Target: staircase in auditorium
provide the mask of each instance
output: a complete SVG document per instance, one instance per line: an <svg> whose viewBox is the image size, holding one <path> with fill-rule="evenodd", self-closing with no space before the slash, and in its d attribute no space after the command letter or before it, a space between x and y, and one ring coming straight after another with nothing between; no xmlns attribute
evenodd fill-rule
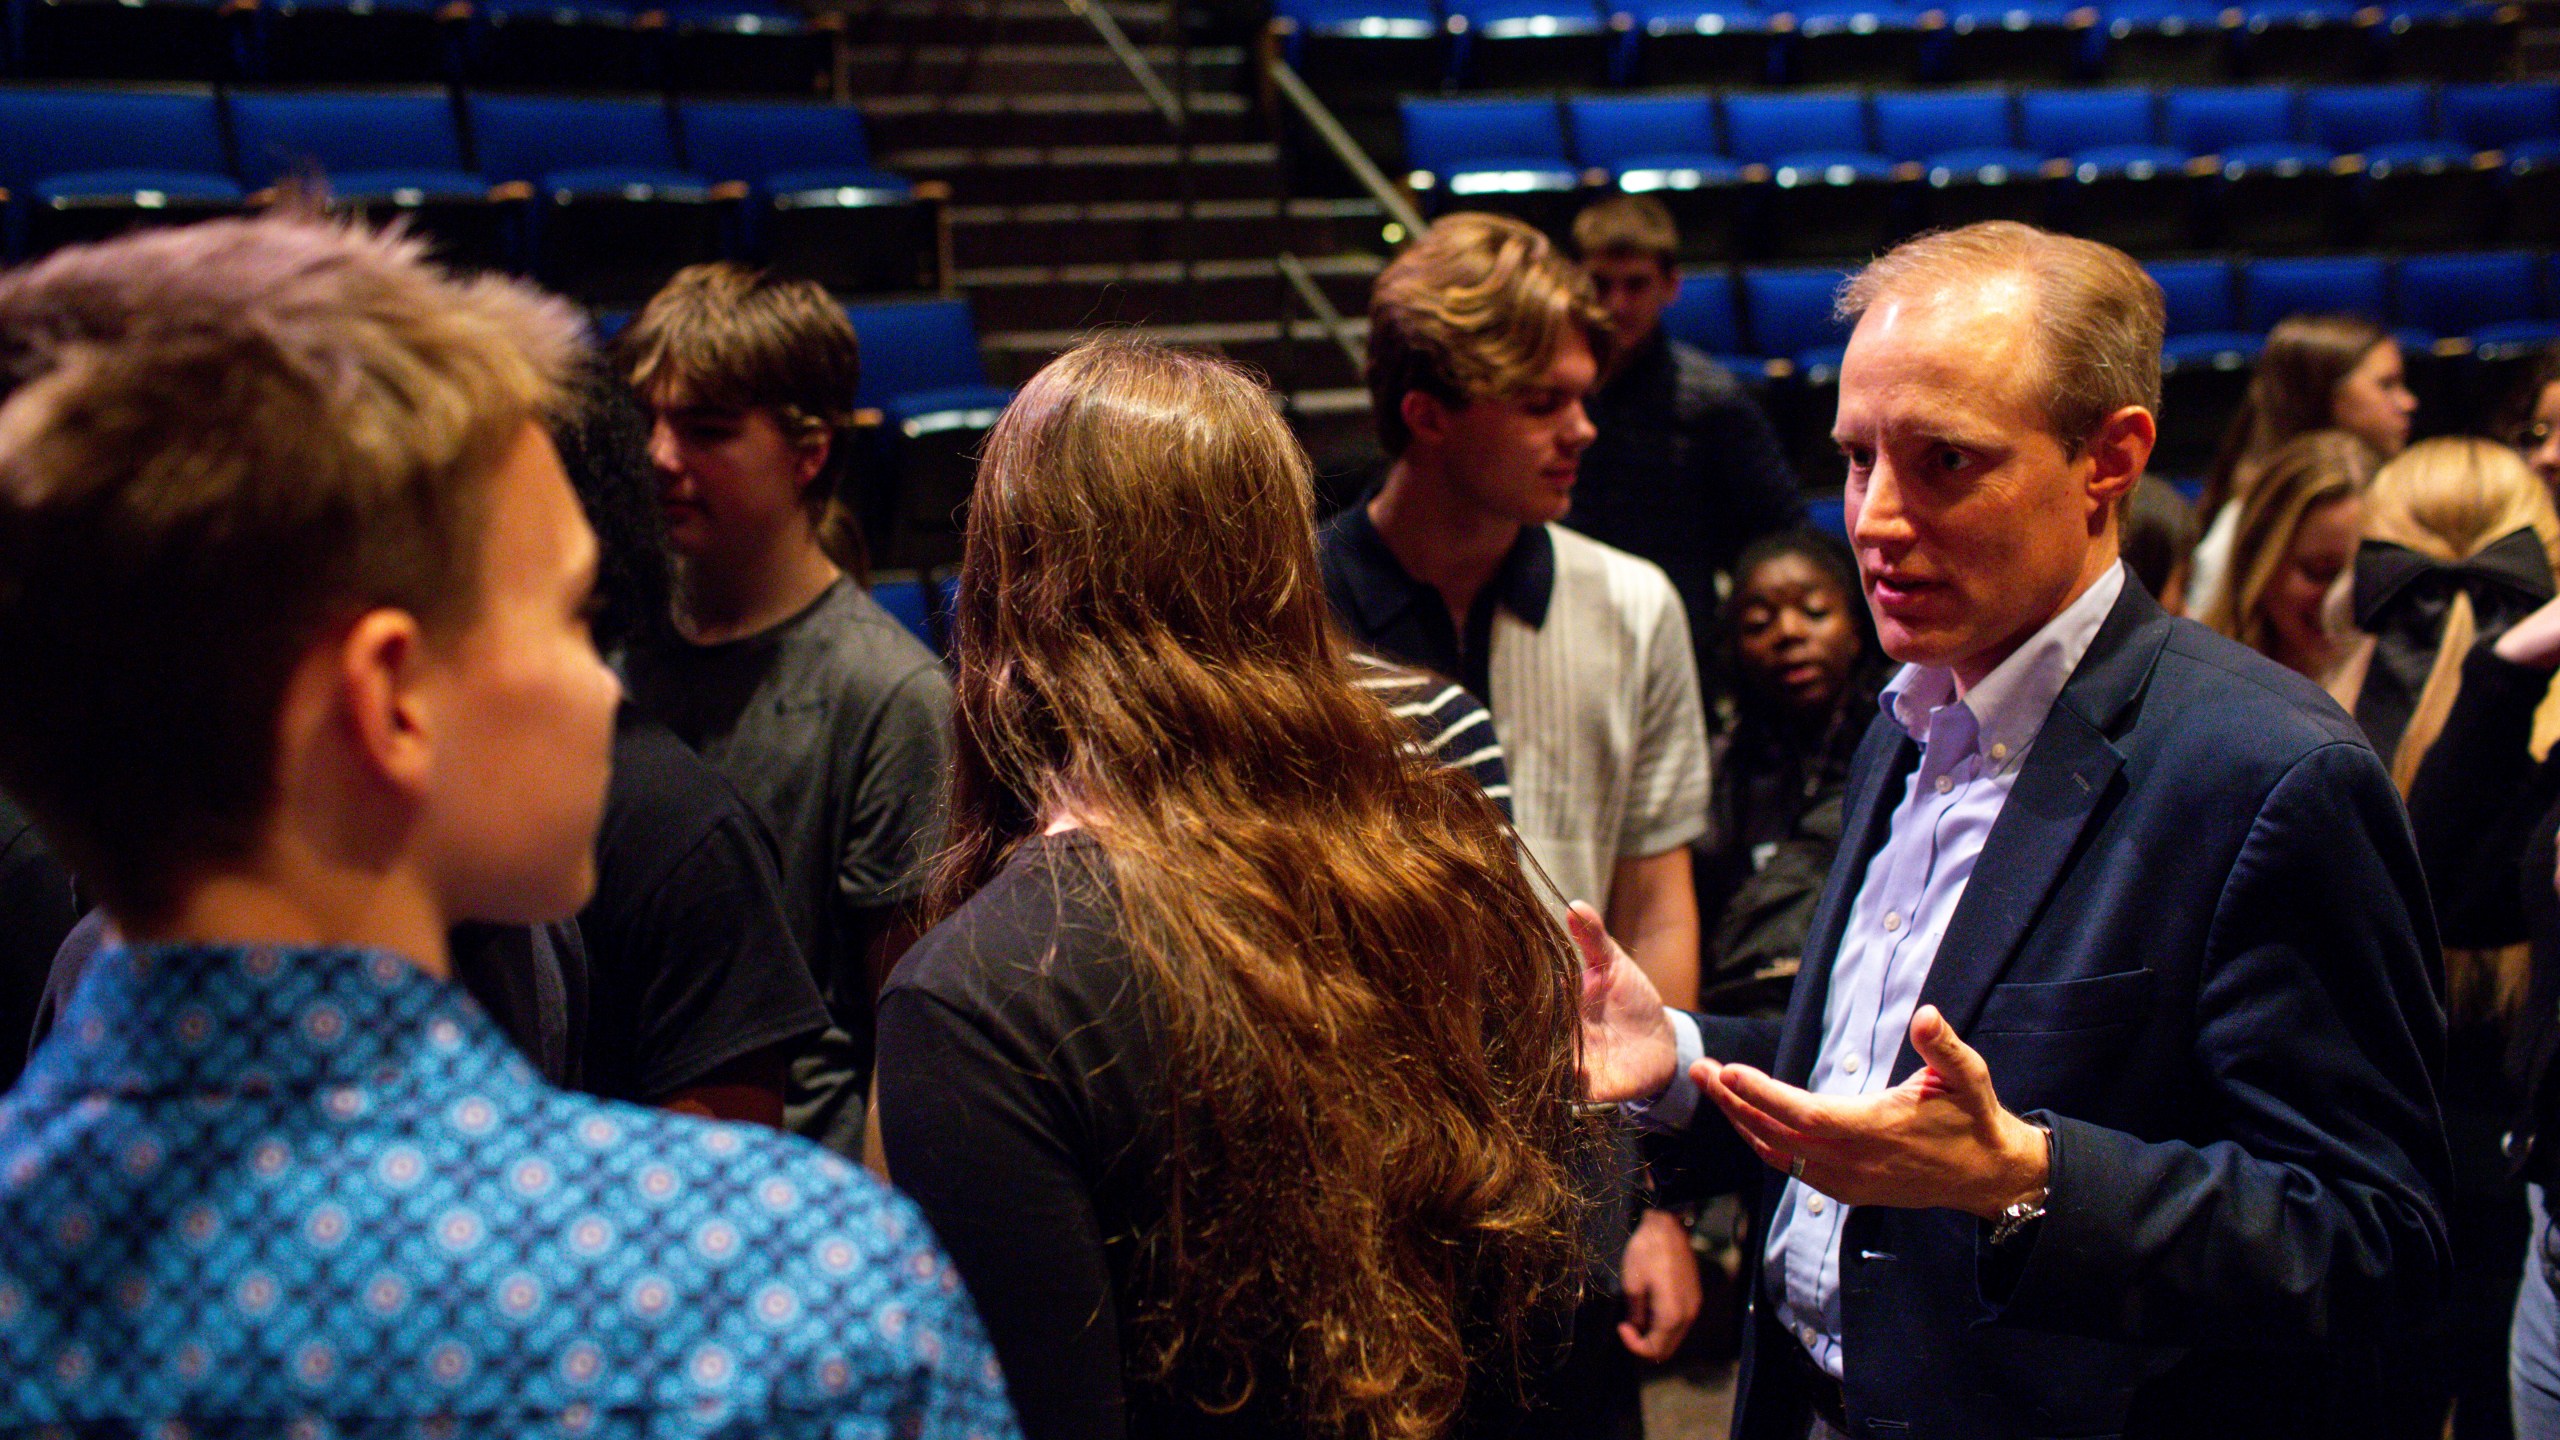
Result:
<svg viewBox="0 0 2560 1440"><path fill-rule="evenodd" d="M1248 22L1195 21L1189 58L1188 166L1175 127L1092 23L1060 0L892 0L854 24L845 75L884 169L950 184L955 281L973 305L993 380L1018 385L1056 353L1097 327L1122 328L1159 341L1214 349L1266 374L1283 393L1322 470L1339 475L1359 466L1374 447L1356 369L1292 291L1275 257L1295 255L1357 330L1381 255L1383 217L1374 201L1288 196L1272 118L1256 91ZM1168 4L1123 0L1108 11L1169 94L1182 67Z"/></svg>

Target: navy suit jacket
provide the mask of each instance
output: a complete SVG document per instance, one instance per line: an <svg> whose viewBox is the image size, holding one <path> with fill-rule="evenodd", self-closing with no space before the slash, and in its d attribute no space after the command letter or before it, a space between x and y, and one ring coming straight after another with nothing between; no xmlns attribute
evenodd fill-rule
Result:
<svg viewBox="0 0 2560 1440"><path fill-rule="evenodd" d="M2440 959L2408 824L2387 772L2349 717L2301 677L2160 608L2130 582L2041 729L1952 918L1922 993L1985 1058L2004 1105L2053 1127L2048 1213L2023 1257L1989 1250L1986 1225L1959 1211L1855 1207L1840 1240L1846 1396L1855 1436L2325 1435L2370 1429L2384 1370L2371 1362L2429 1313L2445 1286L2450 1252L2438 1201L2450 1174L2434 1088L2443 1050ZM1867 734L1851 772L1844 835L1783 1022L1700 1017L1708 1051L1804 1085L1821 1041L1828 984L1850 907L1918 757L1918 748L1888 713ZM1800 1369L1772 1349L1798 1343L1770 1322L1758 1259L1784 1178L1754 1162L1719 1113L1704 1103L1696 1123L1664 1148L1695 1189L1737 1186L1757 1203L1747 1268L1754 1299L1734 1433L1738 1440L1802 1440L1808 1411ZM1921 1064L1906 1038L1892 1079Z"/></svg>

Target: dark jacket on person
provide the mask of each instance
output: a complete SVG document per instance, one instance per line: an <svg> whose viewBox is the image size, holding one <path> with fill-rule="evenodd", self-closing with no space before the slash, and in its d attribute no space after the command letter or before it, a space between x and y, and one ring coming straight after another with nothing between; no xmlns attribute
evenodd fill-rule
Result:
<svg viewBox="0 0 2560 1440"><path fill-rule="evenodd" d="M1718 607L1717 579L1755 539L1804 523L1805 509L1796 480L1767 417L1731 373L1694 348L1655 331L1585 404L1598 436L1582 455L1567 526L1654 563L1669 575L1697 636L1709 636Z"/></svg>
<svg viewBox="0 0 2560 1440"><path fill-rule="evenodd" d="M2450 1170L2434 1093L2443 1045L2440 966L2410 830L2387 774L2350 719L2304 679L2161 609L2129 584L2041 727L1952 917L1921 994L1982 1054L2006 1107L2052 1126L2049 1210L2033 1231L1995 1250L1986 1224L1957 1210L1842 1207L1839 1286L1848 1419L1861 1437L2172 1436L2356 1435L2372 1425L2373 1355L2435 1308L2446 1281L2449 1244L2439 1204ZM1843 842L1784 1022L1699 1017L1707 1051L1802 1085L1811 1073L1847 916L1919 754L1901 725L1882 715L1861 744L1847 794ZM1763 1297L1746 1336L1734 1433L1738 1440L1802 1440L1811 1391ZM1697 1189L1733 1182L1755 1203L1764 1237L1785 1177L1758 1164L1710 1105L1665 1148ZM1906 1039L1892 1071L1899 1082L1921 1063ZM1745 1282L1759 1293L1761 1247L1749 1246Z"/></svg>
<svg viewBox="0 0 2560 1440"><path fill-rule="evenodd" d="M0 1091L12 1087L21 1071L35 1032L39 1005L54 954L81 914L72 878L43 842L30 821L6 796L0 796Z"/></svg>

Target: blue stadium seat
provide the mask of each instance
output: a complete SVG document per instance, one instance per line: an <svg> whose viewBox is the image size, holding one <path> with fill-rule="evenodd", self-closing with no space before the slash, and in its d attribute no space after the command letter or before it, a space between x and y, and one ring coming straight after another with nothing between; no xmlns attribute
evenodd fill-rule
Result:
<svg viewBox="0 0 2560 1440"><path fill-rule="evenodd" d="M1932 79L1977 83L2065 84L2086 78L2096 64L2094 7L2069 0L1959 0L1945 8L1947 24L1926 64Z"/></svg>
<svg viewBox="0 0 2560 1440"><path fill-rule="evenodd" d="M1871 148L1863 99L1853 95L1729 95L1724 104L1729 151L1739 160L1769 169L1760 251L1779 258L1806 259L1869 254L1885 247L1911 227L1909 188L1917 179L1917 167L1898 174L1894 163Z"/></svg>
<svg viewBox="0 0 2560 1440"><path fill-rule="evenodd" d="M673 0L667 6L667 83L680 95L726 94L813 98L824 94L829 83L837 21L808 9L771 0Z"/></svg>
<svg viewBox="0 0 2560 1440"><path fill-rule="evenodd" d="M2070 230L2139 254L2186 248L2195 232L2199 187L2182 151L2159 143L2156 94L2147 88L2030 91L2020 96L2020 131L2025 150L2043 157L2068 161L2074 183L2060 190L2059 220Z"/></svg>
<svg viewBox="0 0 2560 1440"><path fill-rule="evenodd" d="M501 89L631 93L659 88L663 82L663 12L642 3L625 4L620 0L480 0L474 11L474 28L466 45L466 74L473 85Z"/></svg>
<svg viewBox="0 0 2560 1440"><path fill-rule="evenodd" d="M1696 347L1732 371L1748 385L1764 379L1764 368L1746 351L1733 276L1721 267L1692 269L1681 276L1679 292L1660 320L1664 331L1670 338Z"/></svg>
<svg viewBox="0 0 2560 1440"><path fill-rule="evenodd" d="M240 91L226 99L242 178L250 187L266 187L303 177L320 181L332 198L379 222L395 216L435 239L447 259L470 267L495 268L512 262L513 207L493 195L489 183L465 165L460 131L451 100L442 90L385 93Z"/></svg>
<svg viewBox="0 0 2560 1440"><path fill-rule="evenodd" d="M2239 18L2212 0L2102 0L2099 63L2106 75L2118 81L2202 84L2227 76Z"/></svg>
<svg viewBox="0 0 2560 1440"><path fill-rule="evenodd" d="M2002 92L1878 94L1873 101L1878 149L1891 160L1921 164L1927 182L1919 200L1926 225L1955 226L1988 219L2043 220L2046 203L2043 157L2016 144L2010 96Z"/></svg>
<svg viewBox="0 0 2560 1440"><path fill-rule="evenodd" d="M2251 0L2243 7L2238 58L2242 70L2253 79L2340 83L2366 78L2379 60L2379 12L2344 0Z"/></svg>
<svg viewBox="0 0 2560 1440"><path fill-rule="evenodd" d="M2468 351L2484 343L2493 349L2524 342L2538 345L2560 333L2552 321L2538 317L2535 255L2511 251L2405 257L2397 264L2397 317L2402 326L2428 335L2439 352Z"/></svg>
<svg viewBox="0 0 2560 1440"><path fill-rule="evenodd" d="M1606 171L1623 192L1655 194L1671 211L1680 228L1683 256L1692 259L1730 259L1740 251L1742 167L1721 153L1715 132L1714 102L1704 95L1687 96L1575 97L1567 102L1577 158L1584 166Z"/></svg>
<svg viewBox="0 0 2560 1440"><path fill-rule="evenodd" d="M20 90L0 92L0 186L8 191L11 252L28 257L67 243L104 237L140 224L174 224L239 210L245 191L231 175L215 99L210 89L144 92Z"/></svg>
<svg viewBox="0 0 2560 1440"><path fill-rule="evenodd" d="M1619 68L1622 80L1642 85L1759 86L1774 82L1780 57L1773 40L1772 14L1750 0L1635 0L1627 9L1633 23L1623 43L1627 47Z"/></svg>
<svg viewBox="0 0 2560 1440"><path fill-rule="evenodd" d="M2162 290L2167 313L2162 370L2163 400L2153 470L2173 474L2198 473L2209 467L2228 417L2246 390L2250 368L2264 341L2261 332L2240 329L2235 276L2231 264L2218 260L2151 262L2144 267Z"/></svg>
<svg viewBox="0 0 2560 1440"><path fill-rule="evenodd" d="M873 463L861 468L875 488L862 506L874 561L886 567L923 569L957 562L960 547L961 515L974 481L974 452L1012 394L989 384L971 311L962 299L848 306L847 313L860 342L863 364L856 404L878 410L883 419Z"/></svg>
<svg viewBox="0 0 2560 1440"><path fill-rule="evenodd" d="M2360 241L2418 250L2462 244L2486 232L2491 222L2494 193L2488 168L2477 164L2468 145L2434 135L2430 89L2419 84L2312 89L2303 95L2304 130L2310 140L2362 161L2363 177L2359 187Z"/></svg>
<svg viewBox="0 0 2560 1440"><path fill-rule="evenodd" d="M921 198L908 180L874 167L861 114L849 105L785 101L716 100L679 102L677 123L688 168L710 180L742 182L749 194L747 246L759 259L843 293L882 293L939 287L938 197Z"/></svg>
<svg viewBox="0 0 2560 1440"><path fill-rule="evenodd" d="M1746 350L1767 360L1782 361L1808 376L1834 377L1851 328L1834 317L1834 300L1849 272L1838 268L1754 268L1742 271Z"/></svg>
<svg viewBox="0 0 2560 1440"><path fill-rule="evenodd" d="M1450 39L1433 0L1278 0L1274 7L1273 34L1285 58L1374 156L1391 153L1396 137L1396 101L1403 92L1434 87L1449 70Z"/></svg>
<svg viewBox="0 0 2560 1440"><path fill-rule="evenodd" d="M458 77L468 21L440 0L261 0L256 11L256 72L266 83L400 85L449 83Z"/></svg>
<svg viewBox="0 0 2560 1440"><path fill-rule="evenodd" d="M2196 157L2213 157L2221 177L2215 196L2217 237L2226 247L2251 251L2319 250L2350 227L2352 178L2335 167L2336 155L2325 147L2300 139L2295 133L2296 92L2280 85L2171 90L2163 102L2163 129L2165 142Z"/></svg>
<svg viewBox="0 0 2560 1440"><path fill-rule="evenodd" d="M1408 98L1400 103L1410 180L1429 210L1486 209L1514 214L1554 231L1568 221L1582 179L1567 147L1558 104L1552 99L1477 99L1439 100Z"/></svg>
<svg viewBox="0 0 2560 1440"><path fill-rule="evenodd" d="M1944 24L1944 12L1911 0L1792 0L1786 7L1796 21L1793 36L1782 47L1782 66L1792 83L1807 86L1885 86L1913 84L1927 78L1929 53Z"/></svg>
<svg viewBox="0 0 2560 1440"><path fill-rule="evenodd" d="M2391 314L2386 262L2374 257L2344 256L2247 261L2243 268L2244 325L2262 331L2290 315L2310 313L2350 313L2386 324Z"/></svg>
<svg viewBox="0 0 2560 1440"><path fill-rule="evenodd" d="M2543 142L2560 141L2560 82L2539 81L2519 83L2447 85L2439 93L2443 134L2477 151L2509 151Z"/></svg>
<svg viewBox="0 0 2560 1440"><path fill-rule="evenodd" d="M592 304L639 303L680 266L714 258L723 251L723 232L735 198L680 162L669 108L660 101L471 94L464 109L481 172L495 182L526 186L535 200L531 268L546 282Z"/></svg>
<svg viewBox="0 0 2560 1440"><path fill-rule="evenodd" d="M1452 61L1457 76L1466 84L1487 88L1606 84L1621 32L1614 17L1604 17L1592 0L1453 0L1447 6L1455 39Z"/></svg>

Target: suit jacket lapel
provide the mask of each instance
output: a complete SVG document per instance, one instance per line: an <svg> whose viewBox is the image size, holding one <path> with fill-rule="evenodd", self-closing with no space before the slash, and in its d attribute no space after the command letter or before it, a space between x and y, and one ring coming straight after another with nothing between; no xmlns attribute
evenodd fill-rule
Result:
<svg viewBox="0 0 2560 1440"><path fill-rule="evenodd" d="M1885 840L1905 779L1918 760L1919 748L1888 709L1877 715L1853 760L1840 851L1831 868L1807 936L1777 1052L1776 1078L1801 1086L1808 1076L1821 1039L1828 984L1847 920L1868 865Z"/></svg>
<svg viewBox="0 0 2560 1440"><path fill-rule="evenodd" d="M2129 583L2037 734L2017 781L1992 827L1935 957L1918 1001L1937 1005L1959 1035L1965 1035L2051 892L2069 867L2086 826L2111 805L2124 756L2108 738L2121 714L2138 698L2173 624L2138 584ZM1905 1038L1892 1075L1897 1082L1918 1067L1918 1056Z"/></svg>

